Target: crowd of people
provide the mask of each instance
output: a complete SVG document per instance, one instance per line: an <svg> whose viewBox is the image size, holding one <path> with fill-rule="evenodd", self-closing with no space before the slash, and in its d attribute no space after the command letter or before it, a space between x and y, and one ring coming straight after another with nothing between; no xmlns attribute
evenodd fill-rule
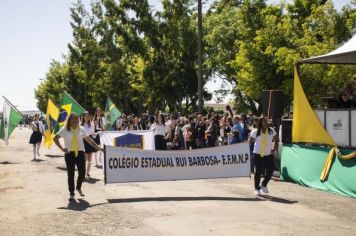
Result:
<svg viewBox="0 0 356 236"><path fill-rule="evenodd" d="M203 116L199 114L189 116L173 115L162 113L157 116L149 115L124 115L116 121L115 126L109 128L122 131L141 130L152 130L154 133L156 144L156 150L178 150L203 148L238 143L247 141L250 132L256 125L257 118L253 116L239 115L234 115L230 107L226 106L226 111L222 116L212 113L206 116Z"/></svg>
<svg viewBox="0 0 356 236"><path fill-rule="evenodd" d="M65 153L65 159L68 175L68 186L70 194L70 199L74 199L74 190L76 189L81 196L85 196L80 188L85 177L90 178L90 171L92 163L92 156L95 155L95 160L98 167L102 164L102 148L100 145L100 132L107 130L118 130L122 131L143 130L152 130L155 138L155 150L187 150L212 147L239 143L244 142L249 142L251 157L251 172L255 172L255 194L260 196L260 190L268 193L267 185L274 168L272 150L277 148L272 146L272 142L278 144L277 134L271 125L265 117L248 116L244 114L238 115L234 114L230 106L226 106L225 112L221 117L216 113L211 113L207 116L203 116L199 114L186 117L179 114L173 115L162 113L155 115L122 115L111 128L105 121L104 114L100 108L97 108L94 115L90 115L86 110L81 117L73 113L69 117L67 124L63 128L59 130L54 139L55 144ZM34 159L39 156L39 149L42 139L44 128L44 118L42 123L39 115L35 115L31 124L33 132L30 138L30 142L33 146ZM79 173L76 188L74 182L74 169L76 165ZM260 177L265 166L267 169L264 180L260 186ZM64 139L64 148L59 141L60 137Z"/></svg>

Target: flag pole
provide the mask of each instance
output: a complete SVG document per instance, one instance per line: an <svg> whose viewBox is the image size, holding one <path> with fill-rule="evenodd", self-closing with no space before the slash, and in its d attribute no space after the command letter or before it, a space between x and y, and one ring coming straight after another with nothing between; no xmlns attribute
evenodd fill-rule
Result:
<svg viewBox="0 0 356 236"><path fill-rule="evenodd" d="M19 113L20 113L21 116L24 117L24 115L10 102L6 97L2 95L2 96L15 110Z"/></svg>
<svg viewBox="0 0 356 236"><path fill-rule="evenodd" d="M17 111L22 117L22 118L26 118L25 117L22 113L22 112L17 109L6 97L2 95L3 98ZM33 128L37 130L37 128L30 123L29 125Z"/></svg>

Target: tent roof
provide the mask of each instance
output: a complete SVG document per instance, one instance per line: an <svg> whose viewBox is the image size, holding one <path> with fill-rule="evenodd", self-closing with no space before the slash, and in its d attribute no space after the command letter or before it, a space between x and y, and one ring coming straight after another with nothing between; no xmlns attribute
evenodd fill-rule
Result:
<svg viewBox="0 0 356 236"><path fill-rule="evenodd" d="M309 58L301 60L297 63L303 64L304 63L326 64L356 64L356 35L354 35L350 40L340 47L330 53L319 56Z"/></svg>

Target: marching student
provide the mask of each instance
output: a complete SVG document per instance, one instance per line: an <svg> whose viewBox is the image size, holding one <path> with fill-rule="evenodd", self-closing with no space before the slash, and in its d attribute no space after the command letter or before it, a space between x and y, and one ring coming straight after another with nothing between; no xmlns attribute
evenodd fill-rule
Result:
<svg viewBox="0 0 356 236"><path fill-rule="evenodd" d="M91 123L90 115L88 111L84 111L86 112L83 112L83 118L82 116L81 126L83 126L90 138L94 140L98 135L98 134L94 132L94 126L92 122ZM84 139L85 154L84 152L86 164L86 177L89 178L90 178L90 173L92 158L93 153L96 153L97 151L96 149L85 140Z"/></svg>
<svg viewBox="0 0 356 236"><path fill-rule="evenodd" d="M255 164L255 174L254 179L255 195L257 196L261 195L260 189L267 194L269 193L267 186L272 176L273 172L274 165L273 160L273 150L278 150L278 136L273 128L268 127L268 122L266 117L260 117L257 122L257 129L255 129L250 133L249 143L255 142L253 152ZM261 173L264 166L267 169L265 178L260 186ZM272 147L272 143L274 140L274 147Z"/></svg>
<svg viewBox="0 0 356 236"><path fill-rule="evenodd" d="M39 122L39 116L37 113L34 117L33 121L30 123L30 127L31 127L33 131L30 137L29 143L33 145L33 157L34 155L33 161L37 161L36 154L38 158L40 155L39 151L42 140L42 138L44 130L43 124L40 120Z"/></svg>
<svg viewBox="0 0 356 236"><path fill-rule="evenodd" d="M104 128L106 124L105 119L103 116L102 110L99 108L98 107L95 111L95 114L93 119L94 125L94 132L97 133L104 131ZM95 162L97 167L100 166L102 166L103 161L102 160L102 153L100 152L96 152L95 155ZM100 146L101 145L100 141L100 137L101 136L97 135L94 140L96 144Z"/></svg>
<svg viewBox="0 0 356 236"><path fill-rule="evenodd" d="M84 195L81 189L82 183L85 177L85 160L84 153L85 149L83 139L90 144L90 145L98 150L103 151L103 149L94 142L89 136L86 131L83 127L79 125L79 117L75 113L71 113L68 119L66 124L63 128L59 130L54 139L55 144L65 153L65 159L67 170L68 182L68 186L70 194L69 200L74 200L75 195L74 190L76 189L80 196L84 196ZM75 165L77 166L78 171L78 175L76 187L74 183ZM65 147L63 148L59 141L59 138L63 138L64 140Z"/></svg>

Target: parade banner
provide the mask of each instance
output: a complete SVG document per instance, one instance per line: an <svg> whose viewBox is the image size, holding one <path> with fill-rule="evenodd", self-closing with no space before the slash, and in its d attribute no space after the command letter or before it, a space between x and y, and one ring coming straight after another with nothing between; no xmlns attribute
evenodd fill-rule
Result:
<svg viewBox="0 0 356 236"><path fill-rule="evenodd" d="M105 183L143 182L148 181L192 180L193 179L203 179L250 176L250 155L248 143L236 144L211 148L200 149L180 151L157 151L123 148L111 146L106 146L104 161Z"/></svg>
<svg viewBox="0 0 356 236"><path fill-rule="evenodd" d="M135 148L149 150L155 150L155 144L154 140L153 131L147 130L144 131L107 131L100 133L100 138L101 144L112 146L122 147Z"/></svg>

